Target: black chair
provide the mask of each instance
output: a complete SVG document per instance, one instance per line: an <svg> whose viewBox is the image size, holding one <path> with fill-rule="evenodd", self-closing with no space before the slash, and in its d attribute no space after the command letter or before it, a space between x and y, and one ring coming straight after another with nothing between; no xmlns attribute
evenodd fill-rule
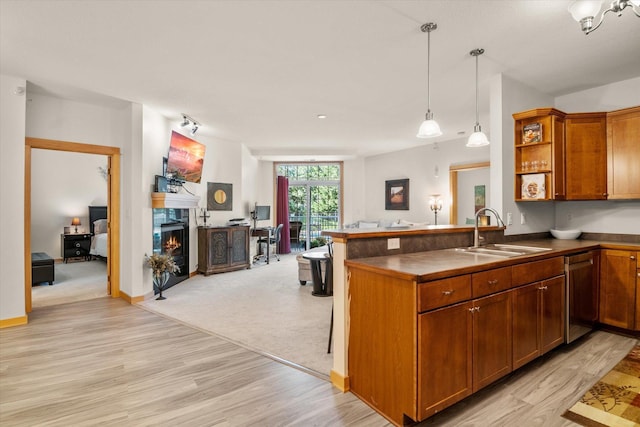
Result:
<svg viewBox="0 0 640 427"><path fill-rule="evenodd" d="M300 244L300 237L302 226L302 222L300 221L290 221L290 239L291 247L294 248L294 242L295 244L295 248L297 249L301 249Z"/></svg>

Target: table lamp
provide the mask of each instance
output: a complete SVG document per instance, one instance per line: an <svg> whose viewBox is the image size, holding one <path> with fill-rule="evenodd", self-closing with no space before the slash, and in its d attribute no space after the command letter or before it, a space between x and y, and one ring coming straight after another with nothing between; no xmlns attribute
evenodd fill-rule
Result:
<svg viewBox="0 0 640 427"><path fill-rule="evenodd" d="M71 225L74 226L75 226L75 232L77 235L78 231L78 226L81 225L80 219L78 217L74 217L72 220Z"/></svg>
<svg viewBox="0 0 640 427"><path fill-rule="evenodd" d="M443 201L439 198L440 194L435 194L433 195L432 195L429 201L429 205L430 209L434 212L435 218L435 225L437 225L437 216L438 212L442 209L443 205Z"/></svg>

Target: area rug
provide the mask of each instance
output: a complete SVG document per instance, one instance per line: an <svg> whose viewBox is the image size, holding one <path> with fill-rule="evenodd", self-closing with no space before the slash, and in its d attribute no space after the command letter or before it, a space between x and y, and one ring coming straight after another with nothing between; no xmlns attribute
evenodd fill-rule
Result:
<svg viewBox="0 0 640 427"><path fill-rule="evenodd" d="M629 426L640 426L640 345L636 345L627 356L592 387L576 404L563 414L565 418L587 427L616 426L624 427Z"/></svg>

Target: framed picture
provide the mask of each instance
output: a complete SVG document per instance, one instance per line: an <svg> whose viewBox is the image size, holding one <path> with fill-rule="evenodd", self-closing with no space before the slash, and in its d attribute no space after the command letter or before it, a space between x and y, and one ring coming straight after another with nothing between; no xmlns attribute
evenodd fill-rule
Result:
<svg viewBox="0 0 640 427"><path fill-rule="evenodd" d="M542 142L542 127L541 123L531 123L523 127L523 144L531 143L535 143Z"/></svg>
<svg viewBox="0 0 640 427"><path fill-rule="evenodd" d="M545 178L545 174L531 174L527 175L522 175L522 199L546 199Z"/></svg>
<svg viewBox="0 0 640 427"><path fill-rule="evenodd" d="M478 211L478 210L486 207L485 190L486 190L485 185L477 185L475 186L474 187L474 213Z"/></svg>
<svg viewBox="0 0 640 427"><path fill-rule="evenodd" d="M207 210L232 211L233 206L232 199L232 184L222 183L213 183L209 182L207 185Z"/></svg>
<svg viewBox="0 0 640 427"><path fill-rule="evenodd" d="M409 210L409 179L401 179L397 180L386 180L385 205L385 210Z"/></svg>
<svg viewBox="0 0 640 427"><path fill-rule="evenodd" d="M161 193L165 193L169 190L168 189L167 179L163 176L156 175L155 178L155 192Z"/></svg>

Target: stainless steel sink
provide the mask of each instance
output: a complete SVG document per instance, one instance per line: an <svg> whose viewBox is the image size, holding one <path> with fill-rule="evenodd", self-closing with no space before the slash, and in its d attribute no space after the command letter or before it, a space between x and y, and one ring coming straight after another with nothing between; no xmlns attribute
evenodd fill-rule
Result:
<svg viewBox="0 0 640 427"><path fill-rule="evenodd" d="M478 247L471 247L455 248L455 251L463 253L502 257L512 257L542 252L552 250L549 248L544 248L518 245L498 244L492 244Z"/></svg>

